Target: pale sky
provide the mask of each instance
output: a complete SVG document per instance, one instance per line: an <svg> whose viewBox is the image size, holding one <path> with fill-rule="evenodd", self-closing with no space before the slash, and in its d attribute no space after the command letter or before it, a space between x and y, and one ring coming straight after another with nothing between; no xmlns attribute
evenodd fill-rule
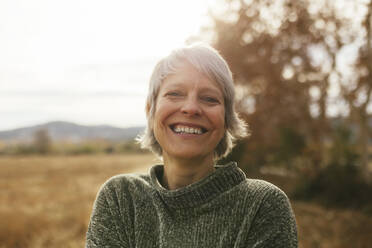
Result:
<svg viewBox="0 0 372 248"><path fill-rule="evenodd" d="M108 124L121 127L145 125L144 105L150 74L157 60L168 53L172 49L183 45L190 36L198 34L201 26L208 25L207 12L212 0L135 0L129 1L115 0L0 0L0 131L57 120L70 121L81 124Z"/></svg>

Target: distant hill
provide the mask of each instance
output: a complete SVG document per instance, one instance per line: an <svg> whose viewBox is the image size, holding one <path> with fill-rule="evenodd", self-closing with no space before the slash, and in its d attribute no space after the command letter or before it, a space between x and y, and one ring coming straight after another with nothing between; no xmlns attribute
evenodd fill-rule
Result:
<svg viewBox="0 0 372 248"><path fill-rule="evenodd" d="M29 142L33 140L33 136L37 130L43 129L47 130L49 135L53 141L63 141L78 142L86 140L99 139L103 139L111 141L120 141L134 139L139 133L143 131L145 127L120 128L107 125L88 126L76 124L70 122L56 121L43 124L15 129L6 131L0 131L0 141L5 143L14 142Z"/></svg>

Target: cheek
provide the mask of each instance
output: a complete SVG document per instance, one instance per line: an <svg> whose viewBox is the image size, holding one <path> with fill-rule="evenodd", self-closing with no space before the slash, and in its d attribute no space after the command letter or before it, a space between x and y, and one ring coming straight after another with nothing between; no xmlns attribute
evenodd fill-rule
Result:
<svg viewBox="0 0 372 248"><path fill-rule="evenodd" d="M165 123L166 119L170 116L173 111L173 109L172 105L168 104L167 103L163 101L159 101L156 105L156 107L154 115L155 125L159 125L157 126L159 127L166 124Z"/></svg>
<svg viewBox="0 0 372 248"><path fill-rule="evenodd" d="M211 117L210 115L210 119L212 120L216 133L216 134L221 140L224 135L226 130L225 116L225 112L224 109L220 109L216 111L215 111Z"/></svg>
<svg viewBox="0 0 372 248"><path fill-rule="evenodd" d="M224 127L226 126L225 119L225 113L224 109L221 109L215 112L217 113L214 114L214 118L215 122L218 127Z"/></svg>

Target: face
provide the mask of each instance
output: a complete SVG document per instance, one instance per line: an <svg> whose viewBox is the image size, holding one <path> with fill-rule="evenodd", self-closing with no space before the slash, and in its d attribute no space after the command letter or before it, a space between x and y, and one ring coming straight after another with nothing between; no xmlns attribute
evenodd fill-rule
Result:
<svg viewBox="0 0 372 248"><path fill-rule="evenodd" d="M153 126L154 130L154 134L163 151L163 157L182 158L182 159L203 158L207 157L214 158L214 150L222 138L225 132L225 116L224 99L223 94L217 83L197 71L191 64L184 62L181 67L175 74L171 74L163 81L157 96Z"/></svg>

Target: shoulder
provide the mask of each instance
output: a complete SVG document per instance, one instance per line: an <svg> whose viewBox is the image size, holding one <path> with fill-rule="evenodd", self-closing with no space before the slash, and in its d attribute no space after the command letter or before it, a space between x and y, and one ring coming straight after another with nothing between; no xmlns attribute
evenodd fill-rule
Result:
<svg viewBox="0 0 372 248"><path fill-rule="evenodd" d="M103 185L104 186L110 186L127 185L136 185L147 184L150 182L150 178L149 175L145 174L121 174L113 176L106 181Z"/></svg>
<svg viewBox="0 0 372 248"><path fill-rule="evenodd" d="M281 195L285 194L279 187L269 182L263 180L257 179L247 179L241 183L240 187L245 190L247 191L258 192L265 195L268 194L277 194Z"/></svg>
<svg viewBox="0 0 372 248"><path fill-rule="evenodd" d="M290 222L294 222L294 214L288 197L280 188L273 184L266 181L260 180L255 180L249 179L246 183L246 187L254 188L257 193L259 201L258 205L258 214L265 217L271 216L270 219L281 219L285 221L285 223Z"/></svg>
<svg viewBox="0 0 372 248"><path fill-rule="evenodd" d="M121 174L110 177L102 186L104 188L117 188L126 187L124 188L131 187L135 187L133 188L140 187L145 187L150 185L150 176L146 174Z"/></svg>
<svg viewBox="0 0 372 248"><path fill-rule="evenodd" d="M251 224L251 228L249 231L249 236L248 240L249 244L256 244L251 246L268 247L297 247L297 229L295 217L287 195L278 187L271 183L261 180L257 180L247 179L242 187L255 192L255 199L256 203L253 215L253 220Z"/></svg>
<svg viewBox="0 0 372 248"><path fill-rule="evenodd" d="M289 201L287 196L280 188L273 184L269 182L263 180L255 179L247 179L239 185L240 189L242 192L241 193L249 194L250 195L261 202L267 202L274 203L278 201L283 202L287 202Z"/></svg>
<svg viewBox="0 0 372 248"><path fill-rule="evenodd" d="M103 194L107 197L114 196L127 196L132 195L130 196L140 195L151 189L152 187L150 183L150 179L149 175L139 174L120 174L114 176L110 178L105 182L101 186L98 194Z"/></svg>

